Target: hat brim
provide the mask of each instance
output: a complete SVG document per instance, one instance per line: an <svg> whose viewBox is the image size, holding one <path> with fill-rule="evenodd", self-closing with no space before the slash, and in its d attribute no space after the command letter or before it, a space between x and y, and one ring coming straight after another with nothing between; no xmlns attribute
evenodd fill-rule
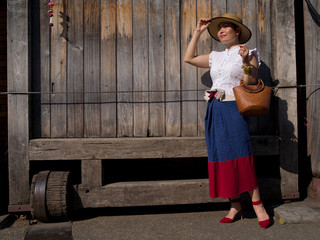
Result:
<svg viewBox="0 0 320 240"><path fill-rule="evenodd" d="M234 24L240 28L241 30L239 41L242 44L248 42L251 37L252 33L251 33L250 29L243 24L242 23L230 18L224 17L215 17L217 18L213 18L209 21L211 21L210 25L208 27L208 31L209 33L215 40L220 41L217 34L219 30L219 24L223 22L230 22Z"/></svg>

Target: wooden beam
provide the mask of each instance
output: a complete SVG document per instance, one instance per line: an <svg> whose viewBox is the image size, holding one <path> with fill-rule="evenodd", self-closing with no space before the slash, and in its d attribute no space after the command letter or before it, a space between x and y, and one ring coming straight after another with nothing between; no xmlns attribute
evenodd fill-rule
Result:
<svg viewBox="0 0 320 240"><path fill-rule="evenodd" d="M108 159L133 159L176 158L183 158L206 157L207 153L205 139L202 137L188 137L182 138L176 137L170 138L166 137L162 138L95 138L73 139L35 139L30 141L29 156L29 160L85 160ZM254 155L279 155L279 139L275 136L254 136L252 138Z"/></svg>
<svg viewBox="0 0 320 240"><path fill-rule="evenodd" d="M113 207L138 206L170 205L177 204L183 204L202 203L214 201L209 198L208 181L207 179L198 179L194 180L186 180L164 181L153 181L131 182L122 182L110 184L102 187L91 188L78 186L78 193L84 208ZM218 202L218 199L214 200Z"/></svg>
<svg viewBox="0 0 320 240"><path fill-rule="evenodd" d="M9 205L29 203L29 169L28 154L29 132L29 96L24 94L17 94L13 95L8 95L8 154L9 176ZM7 20L8 26L7 39L8 83L8 92L28 92L30 86L31 72L30 31L29 27L30 19L30 13L29 8L31 4L28 0L7 1Z"/></svg>
<svg viewBox="0 0 320 240"><path fill-rule="evenodd" d="M229 200L220 198L212 199L209 196L208 179L193 179L191 180L181 180L159 181L124 182L113 183L102 187L92 187L80 185L76 187L77 193L81 199L82 207L87 208L114 207L145 206L165 205L186 204L194 204L216 202L225 202ZM280 179L273 178L259 179L259 185L263 192L262 199L298 198L300 195L282 195L280 188ZM245 199L249 200L249 195L242 195Z"/></svg>

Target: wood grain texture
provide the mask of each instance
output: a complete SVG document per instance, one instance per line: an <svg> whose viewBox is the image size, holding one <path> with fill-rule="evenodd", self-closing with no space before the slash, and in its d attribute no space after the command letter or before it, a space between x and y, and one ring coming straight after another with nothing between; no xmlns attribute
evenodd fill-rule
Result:
<svg viewBox="0 0 320 240"><path fill-rule="evenodd" d="M28 155L29 131L29 95L20 94L18 95L8 95L8 148L9 186L9 205L21 204L25 204L29 203L29 166ZM8 1L7 4L7 59L8 62L7 67L8 91L17 92L24 92L29 90L31 77L31 68L30 61L31 57L30 44L31 37L29 29L25 25L30 23L31 19L29 10L30 2L26 0L14 1L16 2Z"/></svg>
<svg viewBox="0 0 320 240"><path fill-rule="evenodd" d="M122 182L110 184L100 187L77 186L79 196L84 207L90 208L107 207L149 206L185 204L194 204L214 202L226 202L228 199L218 198L213 199L209 197L208 186L208 179L195 179L191 180L152 181L130 182ZM263 199L281 199L286 195L279 192L277 187L280 183L279 179L260 179L259 184L263 190L262 195Z"/></svg>
<svg viewBox="0 0 320 240"><path fill-rule="evenodd" d="M198 120L198 136L205 136L205 125L204 121L206 112L207 103L203 100L204 92L202 91L198 91L197 94L198 104L197 102L198 112L197 116ZM197 1L197 23L200 19L201 18L205 17L207 18L211 18L211 0L199 0L201 1ZM200 37L197 49L197 53L198 55L205 54L210 54L211 50L211 44L212 38L210 37L206 34L202 34L202 36ZM211 69L202 68L198 68L197 77L197 89L208 89L208 87L204 86L201 81L202 77Z"/></svg>
<svg viewBox="0 0 320 240"><path fill-rule="evenodd" d="M279 86L295 86L297 82L296 75L295 36L294 1L282 1L278 0L273 2L272 7L272 27L273 31L272 44L273 68L274 78L279 80ZM279 99L279 113L279 136L281 140L280 143L280 170L282 183L281 188L282 191L293 192L298 192L298 144L297 101L297 90L294 88L279 90L276 95ZM283 12L287 12L284 16Z"/></svg>
<svg viewBox="0 0 320 240"><path fill-rule="evenodd" d="M40 65L40 81L41 87L40 85L41 92L49 93L51 89L50 86L50 32L50 28L48 27L49 17L47 13L48 5L48 1L42 0L40 2ZM41 137L47 138L51 136L51 112L50 105L51 99L50 94L42 94L41 97Z"/></svg>
<svg viewBox="0 0 320 240"><path fill-rule="evenodd" d="M181 106L180 102L181 98L181 87L180 80L181 76L180 71L180 24L180 5L178 1L170 1L166 0L165 3L165 84L167 92L166 93L166 136L181 136Z"/></svg>
<svg viewBox="0 0 320 240"><path fill-rule="evenodd" d="M151 92L149 94L150 103L149 130L149 135L153 137L165 136L165 113L164 94L165 86L164 75L165 71L164 66L165 66L164 61L164 1L151 0L149 3L149 88Z"/></svg>
<svg viewBox="0 0 320 240"><path fill-rule="evenodd" d="M149 20L148 7L148 1L144 0L138 0L133 2L133 70L133 90L139 92L135 92L133 96L134 102L133 108L134 110L134 137L148 137L149 119L149 95L147 91L149 90L149 57L148 50L149 42L148 44L149 35L148 24Z"/></svg>
<svg viewBox="0 0 320 240"><path fill-rule="evenodd" d="M182 50L181 61L182 65L181 68L182 72L181 77L181 86L182 90L187 90L182 93L182 136L198 136L198 117L197 94L197 69L189 64L183 62L184 54L191 39L194 33L196 26L196 0L186 0L181 3L181 27L181 52Z"/></svg>
<svg viewBox="0 0 320 240"><path fill-rule="evenodd" d="M66 138L67 134L67 96L66 92L67 88L67 72L66 74L67 62L66 40L67 38L67 8L66 1L60 0L55 2L55 9L56 15L53 19L53 26L51 29L51 92L53 93L51 96L51 137L55 138L60 137Z"/></svg>
<svg viewBox="0 0 320 240"><path fill-rule="evenodd" d="M116 0L101 0L101 68L101 104L101 137L117 137L117 97L116 93L117 88L116 69L117 65L116 60L116 47L117 43L116 39L117 35L116 30ZM102 93L104 92L114 92L112 93Z"/></svg>
<svg viewBox="0 0 320 240"><path fill-rule="evenodd" d="M102 186L102 179L103 175L102 168L102 164L101 160L82 160L81 163L81 183L83 186L87 186L94 187Z"/></svg>
<svg viewBox="0 0 320 240"><path fill-rule="evenodd" d="M308 154L311 158L311 168L313 176L318 177L320 176L320 162L319 141L320 143L319 124L320 119L319 116L319 101L320 97L319 92L315 90L319 87L320 81L319 75L320 73L320 37L319 28L311 17L310 13L305 2L304 3L304 20L305 36L305 52L306 74L306 84L311 86L306 89L306 96L309 97L307 103L307 132ZM320 5L320 1L310 1L316 10L317 9L319 12Z"/></svg>
<svg viewBox="0 0 320 240"><path fill-rule="evenodd" d="M83 18L84 8L83 1L70 0L68 3L68 33L67 56L67 91L68 93L67 98L68 102L67 109L67 137L84 137L84 121L84 97L82 92L84 91L84 40L84 31Z"/></svg>
<svg viewBox="0 0 320 240"><path fill-rule="evenodd" d="M181 158L204 157L208 156L204 137L156 137L154 138L99 138L67 139L35 139L30 141L29 156L30 160L85 160L108 159L143 159L166 158ZM269 155L271 156L279 154L279 139L275 136L255 136L251 138L253 143L253 153L256 155Z"/></svg>
<svg viewBox="0 0 320 240"><path fill-rule="evenodd" d="M117 99L118 103L117 108L117 137L133 137L133 96L132 92L121 92L122 91L133 91L133 85L132 80L133 74L132 61L133 57L132 34L132 0L119 0L117 3L117 91L121 91L117 94Z"/></svg>
<svg viewBox="0 0 320 240"><path fill-rule="evenodd" d="M100 137L100 126L101 120L100 101L100 13L100 5L98 1L85 0L84 3L84 91L85 89L84 98L85 103L84 108L84 133L85 137Z"/></svg>

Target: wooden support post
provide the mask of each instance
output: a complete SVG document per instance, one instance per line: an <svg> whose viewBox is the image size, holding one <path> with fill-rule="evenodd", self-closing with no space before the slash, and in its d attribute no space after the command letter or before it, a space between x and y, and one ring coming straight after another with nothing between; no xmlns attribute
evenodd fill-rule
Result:
<svg viewBox="0 0 320 240"><path fill-rule="evenodd" d="M284 88L277 91L275 95L278 97L279 105L279 121L280 153L281 192L284 198L291 198L294 194L297 198L298 190L298 129L297 106L297 92L296 88ZM274 78L279 80L279 86L295 86L297 83L296 69L295 38L294 0L286 1L275 0L272 5L272 27L273 31L272 36L277 36L272 39L273 68ZM282 13L286 11L286 15Z"/></svg>
<svg viewBox="0 0 320 240"><path fill-rule="evenodd" d="M85 186L95 187L102 186L102 161L100 160L82 160L81 167L82 185Z"/></svg>
<svg viewBox="0 0 320 240"><path fill-rule="evenodd" d="M29 168L28 153L29 131L29 96L25 94L10 94L8 97L8 146L9 184L9 205L17 205L29 203ZM30 31L29 27L30 19L30 13L29 9L30 1L27 0L7 1L8 12L7 16L8 30L7 34L8 54L8 92L27 92L29 89L31 76L30 65Z"/></svg>

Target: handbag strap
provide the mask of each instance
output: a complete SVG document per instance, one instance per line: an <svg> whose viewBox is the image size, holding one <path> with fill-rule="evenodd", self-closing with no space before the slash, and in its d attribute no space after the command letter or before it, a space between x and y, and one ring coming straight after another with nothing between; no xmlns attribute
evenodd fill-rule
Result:
<svg viewBox="0 0 320 240"><path fill-rule="evenodd" d="M245 84L243 78L240 83L241 86L243 90L244 90L251 93L257 93L263 90L264 88L264 84L262 80L260 79L258 79L258 83L255 85L249 85Z"/></svg>

